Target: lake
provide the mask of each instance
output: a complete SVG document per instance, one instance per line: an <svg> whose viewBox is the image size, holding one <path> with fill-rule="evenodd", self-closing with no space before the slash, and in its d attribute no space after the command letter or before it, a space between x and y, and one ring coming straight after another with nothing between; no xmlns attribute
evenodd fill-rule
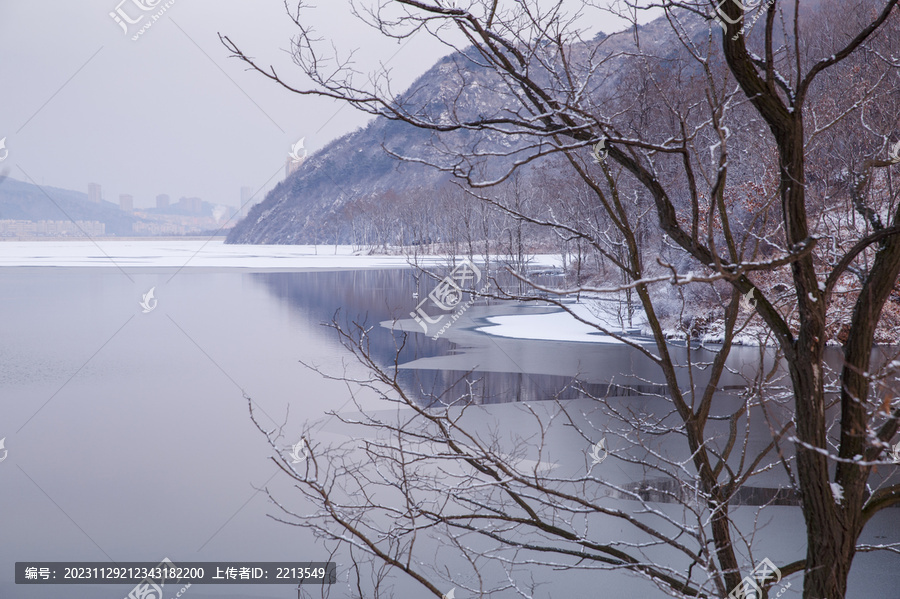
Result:
<svg viewBox="0 0 900 599"><path fill-rule="evenodd" d="M118 268L81 264L61 267L3 266L0 270L0 438L6 436L7 459L0 464L0 596L19 598L122 598L132 586L25 586L12 584L15 561L209 561L324 561L327 550L305 531L276 522L264 489L279 497L291 497L292 487L270 459L271 449L249 418L247 396L264 427L284 426L286 452L307 423L312 423L319 443L346 440L353 435L329 411L352 416L358 411L343 383L326 379L303 363L334 373L362 374L324 322L351 319L372 325L372 352L385 366L393 361L396 335L378 323L408 316L429 286L408 270L379 263L362 270L348 270L344 264L310 268L238 268L208 263L183 269L141 263L140 250ZM474 370L473 396L484 416L515 430L527 425L524 406L549 413L554 395L587 414L595 409L570 386L574 376L597 394L609 393L635 413L670 410L664 397L629 394L628 389L653 388L662 382L646 358L624 345L515 339L485 334L486 317L547 312L547 306L504 303L474 306L438 341L413 333L400 356L403 385L428 405L430 390L462 390L461 375ZM617 574L571 573L554 580L536 596L553 597L596 591L598 578L613 597L665 597L650 584ZM900 576L890 556L861 554L853 566L853 596L899 597ZM767 547L773 560L800 557L804 547L803 524L796 506L767 509ZM188 597L296 597L294 586L192 586ZM573 436L554 436L549 457L563 473L584 468L588 446ZM863 540L882 543L900 540L898 510L886 510L868 528ZM603 475L623 486L649 476L632 464L611 459ZM736 348L730 363L736 371L752 372L759 360L759 348ZM362 394L357 400L368 410L388 410L373 395ZM426 596L422 589L400 581L396 596ZM155 309L144 314L139 301L154 287ZM769 433L761 429L750 441L761 446ZM755 510L745 506L736 517L750 521ZM735 373L722 383L739 388L742 380ZM778 487L778 474L772 474L767 483ZM637 503L618 499L623 510ZM682 447L662 445L676 455Z"/></svg>

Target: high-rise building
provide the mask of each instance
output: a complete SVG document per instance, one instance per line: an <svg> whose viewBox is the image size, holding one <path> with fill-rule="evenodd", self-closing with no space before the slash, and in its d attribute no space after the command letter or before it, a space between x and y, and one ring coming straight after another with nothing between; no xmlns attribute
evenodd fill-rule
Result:
<svg viewBox="0 0 900 599"><path fill-rule="evenodd" d="M156 209L164 209L168 207L170 202L170 197L166 194L161 194L156 196Z"/></svg>
<svg viewBox="0 0 900 599"><path fill-rule="evenodd" d="M100 203L102 199L101 196L101 185L96 183L88 183L88 198L90 202L96 203Z"/></svg>
<svg viewBox="0 0 900 599"><path fill-rule="evenodd" d="M181 197L178 202L179 208L193 214L199 214L203 211L202 199L198 197Z"/></svg>
<svg viewBox="0 0 900 599"><path fill-rule="evenodd" d="M251 206L251 202L253 195L253 191L252 187L241 187L240 194L240 214L244 216L248 213Z"/></svg>
<svg viewBox="0 0 900 599"><path fill-rule="evenodd" d="M127 212L133 212L134 206L133 200L133 196L128 194L120 194L119 201L120 209Z"/></svg>

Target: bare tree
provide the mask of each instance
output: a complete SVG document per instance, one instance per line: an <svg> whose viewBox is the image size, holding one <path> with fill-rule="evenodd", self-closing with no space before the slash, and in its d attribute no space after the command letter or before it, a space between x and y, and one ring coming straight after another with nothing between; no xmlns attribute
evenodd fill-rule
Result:
<svg viewBox="0 0 900 599"><path fill-rule="evenodd" d="M289 14L300 31L293 44L295 61L316 86L302 89L252 59L226 36L222 43L249 66L292 91L340 99L364 111L435 132L453 152L397 156L445 169L476 190L502 182L550 154L564 159L570 176L589 188L604 217L594 227L555 211L529 210L476 191L483 202L524 223L548 228L600 255L620 273L604 285L544 291L636 294L654 342L652 349L624 336L617 337L660 369L671 413L633 416L593 393L609 421L601 429L630 442L618 459L631 460L675 483L654 490L692 510L681 519L654 508L632 487L607 483L593 476L549 476L537 466L524 468L483 435L472 433L462 398L435 397L451 407L436 412L421 406L366 352L366 328L338 331L373 375L360 382L412 411L405 423L365 417L359 424L394 436L366 444L367 466L354 466L333 455L307 472L291 474L318 507L316 530L413 577L437 596L441 593L415 555L420 533L442 534L479 573L494 564L508 575L470 586L477 593L508 589L533 596L518 566L624 569L647 577L675 597L725 596L739 586L753 559L754 531L736 521L729 506L759 473L782 467L799 500L806 526L806 553L778 566L784 576L802 573L804 599L846 598L848 576L857 551L883 549L859 545L860 533L876 513L900 502L900 484L873 475L897 433L900 410L891 390L899 363L875 354L900 272L900 202L892 177L900 160L887 153L897 135L900 23L895 0L745 3L659 0L662 19L618 35L588 41L579 33L580 14L595 7L590 1L572 15L561 2L480 0L382 0L357 13L387 36L402 39L424 30L458 51L439 100L451 109L434 114L434 95L392 95L387 72L369 77L370 87L359 86L347 65L320 54L314 33L302 18L303 4ZM776 368L758 370L738 402L723 401L720 386L737 334L757 322L784 358L788 377L781 391ZM686 305L689 292L702 297L720 327L720 345L699 365L691 348L676 350L668 343L665 322L672 297ZM549 421L563 419L588 442L595 439L585 419L557 404L559 412L535 415L539 465ZM455 110L454 98L475 84L491 91L495 109L488 114ZM608 507L592 487L602 487L643 503L635 514ZM746 440L755 414L762 414L772 434L770 443L751 451ZM635 534L618 539L597 530L595 519L615 519ZM653 449L656 434L682 441L686 459ZM335 494L336 480L362 480L354 500L340 502ZM843 342L841 363L833 371L825 358L830 332ZM652 213L664 252L650 247L641 226ZM367 483L395 490L395 504L367 492ZM508 139L505 152L481 151L487 140ZM478 138L465 147L458 145L460 132ZM612 336L618 333L602 323L586 321ZM641 13L635 4L622 17Z"/></svg>

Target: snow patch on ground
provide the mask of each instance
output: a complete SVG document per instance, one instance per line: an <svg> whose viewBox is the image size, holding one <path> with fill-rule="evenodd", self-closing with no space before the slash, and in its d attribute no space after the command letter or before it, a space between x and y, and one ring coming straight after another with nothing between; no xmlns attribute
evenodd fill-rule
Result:
<svg viewBox="0 0 900 599"><path fill-rule="evenodd" d="M743 328L740 333L734 334L732 342L733 345L751 346L759 346L765 344L769 345L774 344L774 340L765 327L752 324ZM725 324L723 320L717 319L711 323L703 334L700 339L701 343L706 344L720 344L724 342L725 334Z"/></svg>

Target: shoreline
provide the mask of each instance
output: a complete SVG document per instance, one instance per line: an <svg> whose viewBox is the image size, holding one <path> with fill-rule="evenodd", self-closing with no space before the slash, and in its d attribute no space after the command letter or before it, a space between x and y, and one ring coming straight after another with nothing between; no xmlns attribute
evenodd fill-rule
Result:
<svg viewBox="0 0 900 599"><path fill-rule="evenodd" d="M127 236L78 237L72 236L48 237L10 237L8 236L0 237L0 243L11 242L42 242L46 243L67 242L89 242L91 243L104 241L193 241L224 240L228 235L205 236L198 235L194 236Z"/></svg>
<svg viewBox="0 0 900 599"><path fill-rule="evenodd" d="M193 239L136 238L68 239L8 241L0 245L0 268L119 268L125 270L200 268L270 271L350 270L412 268L443 268L454 258L445 254L410 256L403 254L372 254L349 245L250 245L224 244L223 238L202 237ZM537 255L531 264L535 266L554 266L560 259L553 255Z"/></svg>

